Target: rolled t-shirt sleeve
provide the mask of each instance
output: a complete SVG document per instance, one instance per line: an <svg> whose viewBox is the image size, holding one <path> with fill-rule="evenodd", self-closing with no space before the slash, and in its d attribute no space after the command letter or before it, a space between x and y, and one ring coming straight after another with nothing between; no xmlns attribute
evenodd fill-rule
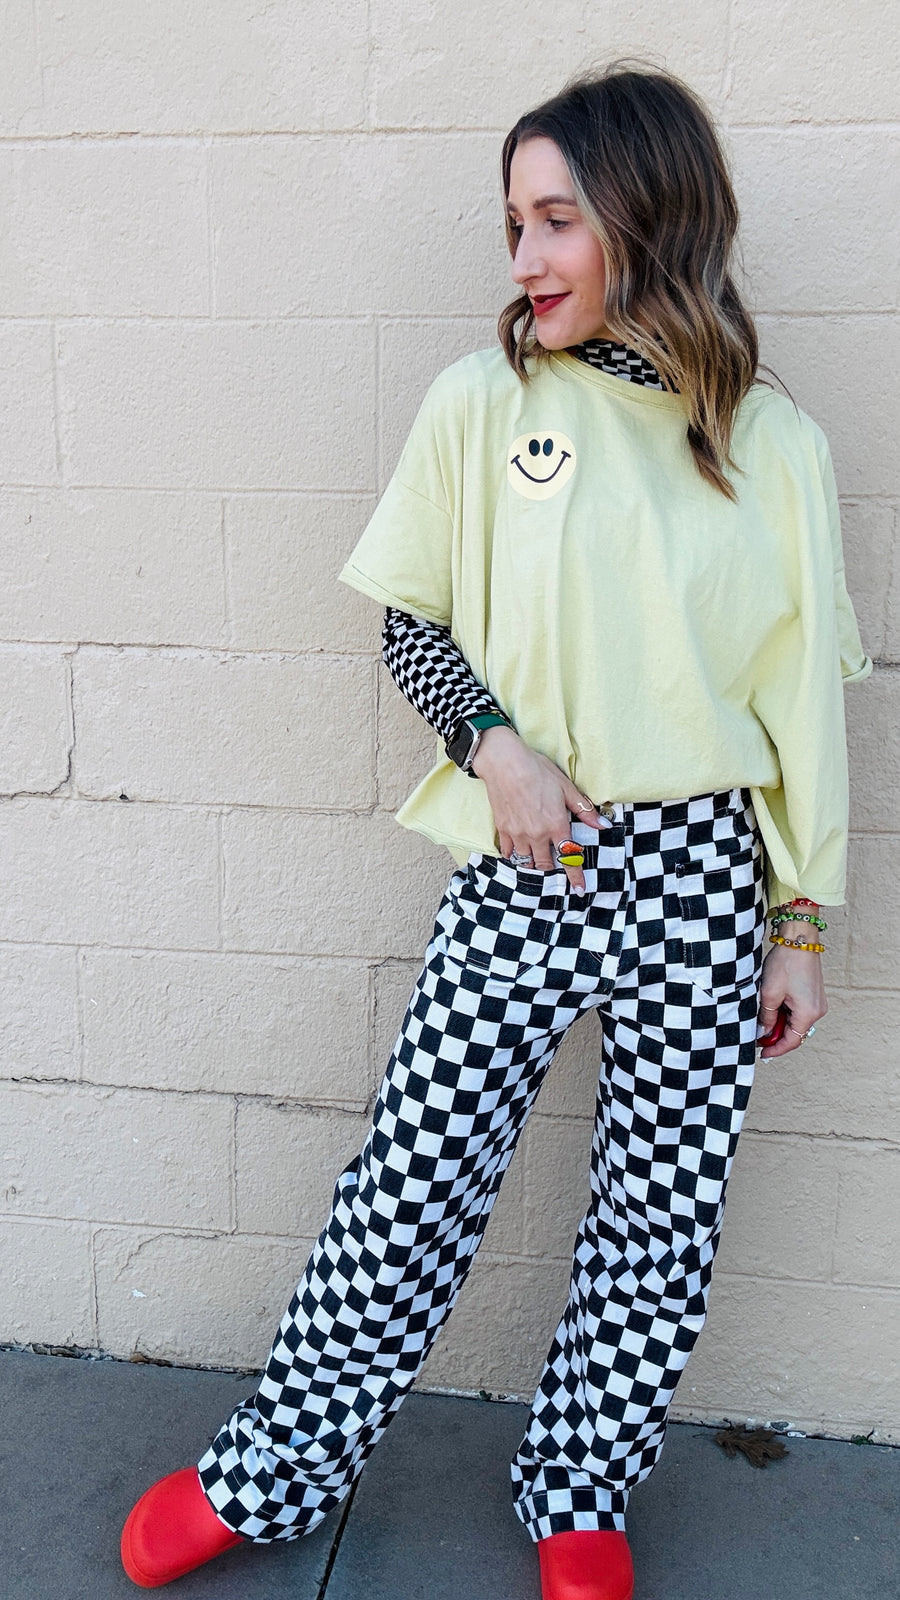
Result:
<svg viewBox="0 0 900 1600"><path fill-rule="evenodd" d="M339 579L383 604L446 627L451 624L452 545L454 520L447 485L453 467L441 438L450 432L441 401L441 384L438 378L426 395L393 475L370 520L339 575Z"/></svg>

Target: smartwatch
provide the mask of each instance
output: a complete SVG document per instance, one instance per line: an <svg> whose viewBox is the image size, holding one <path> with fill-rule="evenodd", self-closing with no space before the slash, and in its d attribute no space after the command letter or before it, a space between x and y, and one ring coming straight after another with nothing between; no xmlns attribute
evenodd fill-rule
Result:
<svg viewBox="0 0 900 1600"><path fill-rule="evenodd" d="M472 762L479 746L484 730L495 725L511 726L509 720L500 713L483 713L464 719L451 739L445 743L446 753L457 766L471 777L476 778L477 774L472 770Z"/></svg>

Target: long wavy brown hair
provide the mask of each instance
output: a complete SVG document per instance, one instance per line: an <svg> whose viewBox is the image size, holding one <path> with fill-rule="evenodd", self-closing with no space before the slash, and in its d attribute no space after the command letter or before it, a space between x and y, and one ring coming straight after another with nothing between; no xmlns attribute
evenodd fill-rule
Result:
<svg viewBox="0 0 900 1600"><path fill-rule="evenodd" d="M521 117L505 139L502 152L503 193L508 198L512 157L519 143L538 136L554 141L566 162L581 213L602 245L606 268L605 330L653 362L666 388L683 394L688 415L687 438L700 475L728 498L739 499L722 466L741 471L730 452L735 415L742 398L758 380L759 350L756 328L730 273L739 217L728 165L707 108L693 90L673 75L632 58L618 58L599 72L576 76L560 93ZM502 311L497 328L507 359L524 383L529 380L528 360L542 361L548 354L535 338L532 301L521 293ZM512 255L517 241L506 213L507 240Z"/></svg>

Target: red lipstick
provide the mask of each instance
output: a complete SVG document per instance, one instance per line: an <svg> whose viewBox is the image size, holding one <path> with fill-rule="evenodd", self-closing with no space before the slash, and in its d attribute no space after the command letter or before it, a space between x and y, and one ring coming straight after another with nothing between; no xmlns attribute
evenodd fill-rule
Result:
<svg viewBox="0 0 900 1600"><path fill-rule="evenodd" d="M533 308L535 316L538 317L553 309L567 297L568 291L560 294L545 296L537 296L533 297Z"/></svg>

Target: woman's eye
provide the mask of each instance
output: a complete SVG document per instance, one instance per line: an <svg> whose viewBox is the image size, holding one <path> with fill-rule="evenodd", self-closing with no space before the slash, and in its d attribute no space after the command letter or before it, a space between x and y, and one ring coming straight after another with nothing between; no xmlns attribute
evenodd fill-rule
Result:
<svg viewBox="0 0 900 1600"><path fill-rule="evenodd" d="M551 228L555 231L560 231L570 226L570 219L554 219L549 219Z"/></svg>

